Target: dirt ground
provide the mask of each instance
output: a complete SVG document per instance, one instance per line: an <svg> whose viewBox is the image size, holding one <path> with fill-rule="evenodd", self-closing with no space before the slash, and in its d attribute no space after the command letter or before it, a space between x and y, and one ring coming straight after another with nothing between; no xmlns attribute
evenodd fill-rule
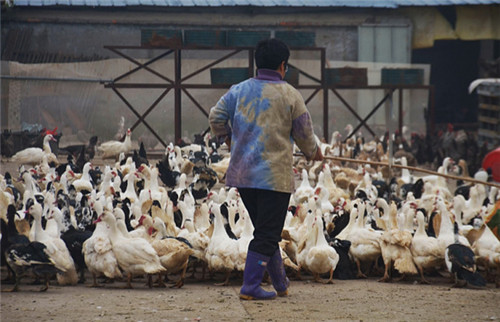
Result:
<svg viewBox="0 0 500 322"><path fill-rule="evenodd" d="M268 301L241 301L238 296L242 278L234 275L229 286L214 286L215 282L222 281L223 276L216 276L216 280L200 281L189 277L182 289L160 288L148 289L144 279L134 279L133 289L123 289L125 282L119 281L100 288L90 288L91 278L89 274L85 284L60 287L54 282L47 292L38 292L40 285L30 285L31 278L23 279L19 292L12 293L4 292L13 286L2 283L0 321L6 321L192 321L305 321L350 321L354 320L405 321L500 321L500 290L489 284L485 290L452 288L448 277L430 277L432 285L420 285L415 279L389 283L379 283L376 277L363 280L334 280L334 284L326 285L313 282L310 276L305 275L304 280L291 282L289 296ZM0 173L10 172L17 175L17 165L1 160ZM2 268L2 280L7 272ZM264 286L269 290L271 286Z"/></svg>
<svg viewBox="0 0 500 322"><path fill-rule="evenodd" d="M308 321L374 321L500 321L500 289L495 289L493 284L482 290L452 288L447 278L431 277L432 285L421 285L412 280L388 283L378 283L375 277L364 280L336 280L330 285L315 283L306 275L304 280L291 282L289 296L268 301L241 301L238 296L242 278L235 276L229 286L214 286L214 280L200 281L188 278L181 289L161 288L148 289L143 278L133 281L133 289L121 289L126 283L118 281L100 288L90 288L91 278L83 285L62 287L52 284L47 292L38 293L39 285L28 285L31 279L26 278L21 286L21 291L13 293L1 292L1 321L192 321ZM13 285L2 284L2 292ZM223 276L215 276L219 282ZM272 286L263 286L269 290Z"/></svg>

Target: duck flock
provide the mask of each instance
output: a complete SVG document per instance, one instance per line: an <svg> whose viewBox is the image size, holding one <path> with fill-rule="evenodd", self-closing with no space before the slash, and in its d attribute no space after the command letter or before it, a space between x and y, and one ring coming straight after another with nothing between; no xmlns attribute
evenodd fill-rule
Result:
<svg viewBox="0 0 500 322"><path fill-rule="evenodd" d="M102 286L104 282L118 281L131 288L133 278L146 277L148 285L182 287L186 278L202 273L202 278L219 276L222 285L228 285L231 277L244 270L247 248L253 234L253 226L236 188L224 187L224 176L231 156L224 144L220 145L207 134L200 143L169 145L161 159L151 163L142 144L139 150L132 150L130 129L122 141L110 141L97 145L94 140L91 151L84 146L73 155L69 153L65 163L51 151L49 142L55 138L51 132L45 135L43 148L28 148L15 154L11 161L20 165L19 173L0 174L1 264L6 265L13 292L19 290L24 276L33 277L43 283L42 292L52 284L73 285L85 282L86 273L92 274L92 286ZM500 242L497 231L488 225L500 199L499 189L494 185L454 183L439 175L415 176L405 169L394 175L394 169L336 161L328 156L355 157L359 160L388 162L388 153L381 142L364 142L354 138L342 143L337 132L329 143L318 141L326 160L312 162L300 157L295 157L296 188L291 197L280 246L289 277L300 279L306 274L323 283L332 283L333 279L351 279L377 275L382 283L414 277L423 283L429 283L428 277L437 273L452 276L456 286L487 287L487 281L500 288ZM446 156L437 172L443 174L452 173L467 176L467 166ZM412 153L395 154L401 164L407 165ZM98 167L92 164L94 155L100 155L106 162ZM488 179L487 173L479 170L474 177Z"/></svg>

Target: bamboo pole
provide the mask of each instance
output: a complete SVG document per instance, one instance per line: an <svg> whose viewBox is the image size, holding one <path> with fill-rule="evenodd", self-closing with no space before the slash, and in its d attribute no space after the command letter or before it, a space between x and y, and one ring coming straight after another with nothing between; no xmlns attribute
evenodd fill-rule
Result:
<svg viewBox="0 0 500 322"><path fill-rule="evenodd" d="M345 162L349 162L367 164L379 166L384 166L388 167L390 166L395 168L406 169L419 172L435 175L441 176L449 179L466 181L478 184L482 184L498 188L500 189L500 184L490 182L486 182L478 180L473 178L444 174L434 171L415 167L411 166L406 166L397 164L393 164L389 165L389 163L373 161L352 159L348 158L340 157L328 156L324 156L324 159ZM294 153L294 156L301 157L306 157L301 153Z"/></svg>

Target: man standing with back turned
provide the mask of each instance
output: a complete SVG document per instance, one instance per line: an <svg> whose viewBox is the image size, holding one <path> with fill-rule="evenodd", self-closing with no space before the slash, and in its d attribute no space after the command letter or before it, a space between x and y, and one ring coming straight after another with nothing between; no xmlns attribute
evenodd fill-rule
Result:
<svg viewBox="0 0 500 322"><path fill-rule="evenodd" d="M244 279L240 294L241 300L273 299L277 293L265 291L260 285L266 269L279 296L286 296L289 282L285 272L278 243L281 239L281 235L291 194L294 188L293 167L293 142L297 145L307 158L313 160L322 160L323 156L315 140L311 117L299 92L283 79L286 73L290 51L286 44L275 38L259 42L255 50L255 61L257 68L257 76L232 86L229 90L210 111L209 120L212 131L217 137L225 137L231 151L231 159L226 175L226 186L237 187L254 227L253 239L249 244L244 272Z"/></svg>

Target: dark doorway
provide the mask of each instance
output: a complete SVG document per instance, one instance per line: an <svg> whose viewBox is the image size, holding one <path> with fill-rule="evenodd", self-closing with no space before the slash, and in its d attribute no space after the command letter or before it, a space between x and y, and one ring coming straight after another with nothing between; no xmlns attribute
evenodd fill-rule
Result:
<svg viewBox="0 0 500 322"><path fill-rule="evenodd" d="M422 49L413 50L412 57L412 63L419 64L431 64L430 84L435 86L435 122L438 130L443 125L449 123L455 124L455 129L462 127L472 127L477 121L477 97L476 93L468 94L468 87L471 82L479 77L479 67L480 41L442 40L434 42L434 47Z"/></svg>

